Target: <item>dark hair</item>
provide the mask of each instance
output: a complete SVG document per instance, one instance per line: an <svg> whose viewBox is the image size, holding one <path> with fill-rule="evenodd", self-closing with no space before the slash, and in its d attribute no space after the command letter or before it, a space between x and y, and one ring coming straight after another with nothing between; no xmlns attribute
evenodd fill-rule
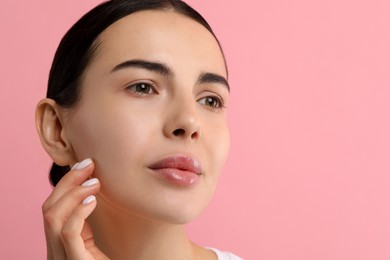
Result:
<svg viewBox="0 0 390 260"><path fill-rule="evenodd" d="M80 97L80 85L84 72L91 61L99 44L98 39L99 35L108 27L120 19L133 13L144 10L171 10L184 15L198 22L206 28L221 45L206 20L194 9L182 1L178 0L111 0L98 5L87 13L71 27L62 39L55 54L49 76L47 93L47 97L56 101L56 103L65 108L69 108L75 105ZM50 181L55 186L64 175L70 170L69 166L60 166L54 163L50 171Z"/></svg>

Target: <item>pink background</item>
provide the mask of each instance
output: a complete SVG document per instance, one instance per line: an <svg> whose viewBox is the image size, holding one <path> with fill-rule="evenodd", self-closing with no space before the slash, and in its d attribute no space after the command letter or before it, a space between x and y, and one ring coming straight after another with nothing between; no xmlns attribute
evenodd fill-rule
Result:
<svg viewBox="0 0 390 260"><path fill-rule="evenodd" d="M390 259L390 2L386 0L306 0L238 1L214 0L210 1L190 0L189 2L209 20L223 44L229 64L232 99L229 109L232 138L232 151L215 196L209 207L199 219L188 226L191 237L200 244L231 251L247 259L302 260L343 259ZM0 43L0 111L1 115L0 144L1 181L0 186L0 259L45 259L45 248L40 206L51 191L46 175L51 161L40 146L34 126L34 111L36 102L45 95L48 72L55 49L64 32L84 13L100 1L94 0L46 0L24 1L2 0L0 11L1 38Z"/></svg>

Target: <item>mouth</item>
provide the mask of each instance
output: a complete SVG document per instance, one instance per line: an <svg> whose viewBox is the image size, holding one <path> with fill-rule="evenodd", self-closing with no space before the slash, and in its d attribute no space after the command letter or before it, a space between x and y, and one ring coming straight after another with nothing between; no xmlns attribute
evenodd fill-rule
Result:
<svg viewBox="0 0 390 260"><path fill-rule="evenodd" d="M189 186L193 185L198 182L200 175L202 175L202 169L201 165L198 161L191 157L187 156L178 155L165 158L147 167L156 175L156 176L168 182L182 186Z"/></svg>

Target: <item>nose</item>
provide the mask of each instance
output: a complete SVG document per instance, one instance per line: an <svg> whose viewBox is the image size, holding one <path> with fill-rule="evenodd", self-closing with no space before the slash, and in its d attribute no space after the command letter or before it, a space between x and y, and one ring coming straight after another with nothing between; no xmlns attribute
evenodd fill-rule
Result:
<svg viewBox="0 0 390 260"><path fill-rule="evenodd" d="M171 105L169 111L166 115L166 121L164 127L164 135L169 138L180 139L185 139L196 140L200 138L201 130L201 126L199 117L196 105L198 104L192 99L190 100L182 100Z"/></svg>

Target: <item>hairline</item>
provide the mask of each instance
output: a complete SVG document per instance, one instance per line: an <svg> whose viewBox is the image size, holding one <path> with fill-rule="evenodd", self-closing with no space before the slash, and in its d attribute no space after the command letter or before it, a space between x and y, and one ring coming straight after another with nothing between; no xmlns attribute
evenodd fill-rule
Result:
<svg viewBox="0 0 390 260"><path fill-rule="evenodd" d="M214 32L192 17L181 12L175 9L173 5L166 6L159 8L149 9L145 9L130 13L122 17L111 24L98 34L88 49L88 61L79 79L80 81L78 83L81 88L82 83L89 68L98 57L99 50L102 43L101 39L103 34L118 22L127 17L137 13L146 12L172 12L194 21L202 26L212 35L214 39L217 43L222 55L225 67L226 75L228 79L228 71L226 59L221 45L219 41Z"/></svg>

